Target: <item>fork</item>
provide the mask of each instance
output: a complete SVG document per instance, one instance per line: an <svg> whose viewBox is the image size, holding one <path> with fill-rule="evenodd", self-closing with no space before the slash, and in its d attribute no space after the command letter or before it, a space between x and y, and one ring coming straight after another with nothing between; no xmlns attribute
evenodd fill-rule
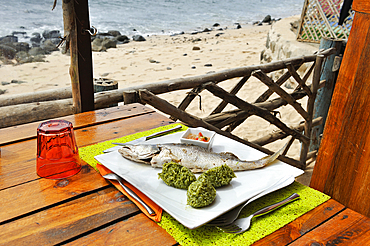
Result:
<svg viewBox="0 0 370 246"><path fill-rule="evenodd" d="M288 178L284 177L279 180L251 197L243 204L231 210L207 223L207 225L212 226L219 226L228 225L235 221L238 217L241 211L251 202L259 198L263 194L267 191L271 191L275 190L274 187L279 187L280 189L279 185L284 183L289 180L293 179L294 181L294 177L290 176Z"/></svg>
<svg viewBox="0 0 370 246"><path fill-rule="evenodd" d="M244 232L250 228L251 220L254 217L256 217L264 215L288 203L298 199L299 197L298 193L293 193L292 195L285 199L279 202L261 209L249 216L245 218L238 219L232 223L228 225L223 226L219 226L217 227L223 231L223 232L228 233L236 234Z"/></svg>

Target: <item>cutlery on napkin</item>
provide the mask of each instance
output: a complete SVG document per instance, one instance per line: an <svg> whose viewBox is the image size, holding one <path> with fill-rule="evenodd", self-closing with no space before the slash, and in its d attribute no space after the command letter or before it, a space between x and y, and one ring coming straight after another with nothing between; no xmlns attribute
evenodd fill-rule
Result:
<svg viewBox="0 0 370 246"><path fill-rule="evenodd" d="M135 192L134 192L128 187L124 184L124 180L121 177L114 173L110 173L105 175L104 174L103 178L111 180L115 180L119 182L119 183L123 188L130 196L136 200L142 205L143 205L147 212L151 215L155 215L155 212L138 196L137 196Z"/></svg>
<svg viewBox="0 0 370 246"><path fill-rule="evenodd" d="M182 126L180 125L178 125L172 128L157 132L150 135L139 138L125 143L111 143L117 145L121 145L123 146L129 144L137 144L141 142L144 142L150 139L152 139L156 137L158 137L166 133L168 133L182 128ZM117 150L121 148L120 146L116 146L112 147L103 151L103 153L108 153Z"/></svg>
<svg viewBox="0 0 370 246"><path fill-rule="evenodd" d="M113 180L109 180L115 187L127 197L147 216L151 219L157 222L161 221L162 213L163 211L161 207L160 207L155 203L139 190L124 180L122 180L125 186L129 187L132 191L144 201L155 213L154 215L150 215L143 205L141 204L127 193L119 183L118 181ZM97 168L102 176L108 174L113 172L104 166L100 164L97 164Z"/></svg>

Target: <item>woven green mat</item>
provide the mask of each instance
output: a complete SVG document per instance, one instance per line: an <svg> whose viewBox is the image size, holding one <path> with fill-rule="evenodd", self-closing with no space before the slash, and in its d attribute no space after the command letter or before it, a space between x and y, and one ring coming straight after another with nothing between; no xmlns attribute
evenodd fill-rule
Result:
<svg viewBox="0 0 370 246"><path fill-rule="evenodd" d="M269 194L258 199L247 206L242 212L240 217L246 217L256 211L266 206L273 204L286 198L294 192L300 194L300 199L295 201L280 208L269 214L253 219L249 230L241 234L227 234L213 226L203 226L193 230L188 229L175 220L171 216L164 212L162 216L162 220L158 224L163 228L182 246L188 245L199 246L229 245L242 246L250 245L262 238L270 234L299 217L309 211L331 198L322 193L312 189L297 182L294 183L282 189Z"/></svg>
<svg viewBox="0 0 370 246"><path fill-rule="evenodd" d="M320 192L296 182L282 189L269 194L249 204L242 212L240 217L245 217L261 208L284 199L289 196L294 192L300 194L300 199L286 205L271 213L252 220L251 228L247 231L241 234L227 234L222 232L217 228L213 226L202 226L196 229L191 230L185 227L165 212L163 211L162 220L157 224L163 228L182 246L191 245L195 246L202 245L234 245L236 246L241 245L245 246L250 245L275 231L304 214L330 199L330 197ZM112 147L112 142L126 142L163 130L173 127L173 125L169 125L147 131L104 142L97 144L84 147L79 149L80 158L96 169L96 161L93 156L101 154L103 150ZM182 130L187 129L184 125Z"/></svg>

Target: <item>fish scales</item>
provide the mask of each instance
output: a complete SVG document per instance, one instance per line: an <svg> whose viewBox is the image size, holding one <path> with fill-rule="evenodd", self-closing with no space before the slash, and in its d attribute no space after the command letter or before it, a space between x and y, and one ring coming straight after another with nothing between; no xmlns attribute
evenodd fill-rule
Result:
<svg viewBox="0 0 370 246"><path fill-rule="evenodd" d="M188 168L195 173L204 172L212 168L226 164L234 171L240 171L257 169L265 166L272 162L281 154L285 147L270 156L267 156L255 161L250 161L240 160L238 157L231 153L216 153L201 147L193 145L181 144L161 144L151 145L139 144L137 145L127 145L121 148L119 152L122 156L136 162L148 164L154 167L161 168L164 163L172 162L176 162Z"/></svg>

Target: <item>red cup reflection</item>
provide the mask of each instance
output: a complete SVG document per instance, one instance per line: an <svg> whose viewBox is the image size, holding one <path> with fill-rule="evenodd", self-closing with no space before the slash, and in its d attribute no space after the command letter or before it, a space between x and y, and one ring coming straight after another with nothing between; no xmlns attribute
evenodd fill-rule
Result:
<svg viewBox="0 0 370 246"><path fill-rule="evenodd" d="M64 120L49 120L51 121L44 122L40 124L37 130L37 174L41 177L51 179L63 179L75 175L81 170L81 166L77 147L74 135L72 123Z"/></svg>

